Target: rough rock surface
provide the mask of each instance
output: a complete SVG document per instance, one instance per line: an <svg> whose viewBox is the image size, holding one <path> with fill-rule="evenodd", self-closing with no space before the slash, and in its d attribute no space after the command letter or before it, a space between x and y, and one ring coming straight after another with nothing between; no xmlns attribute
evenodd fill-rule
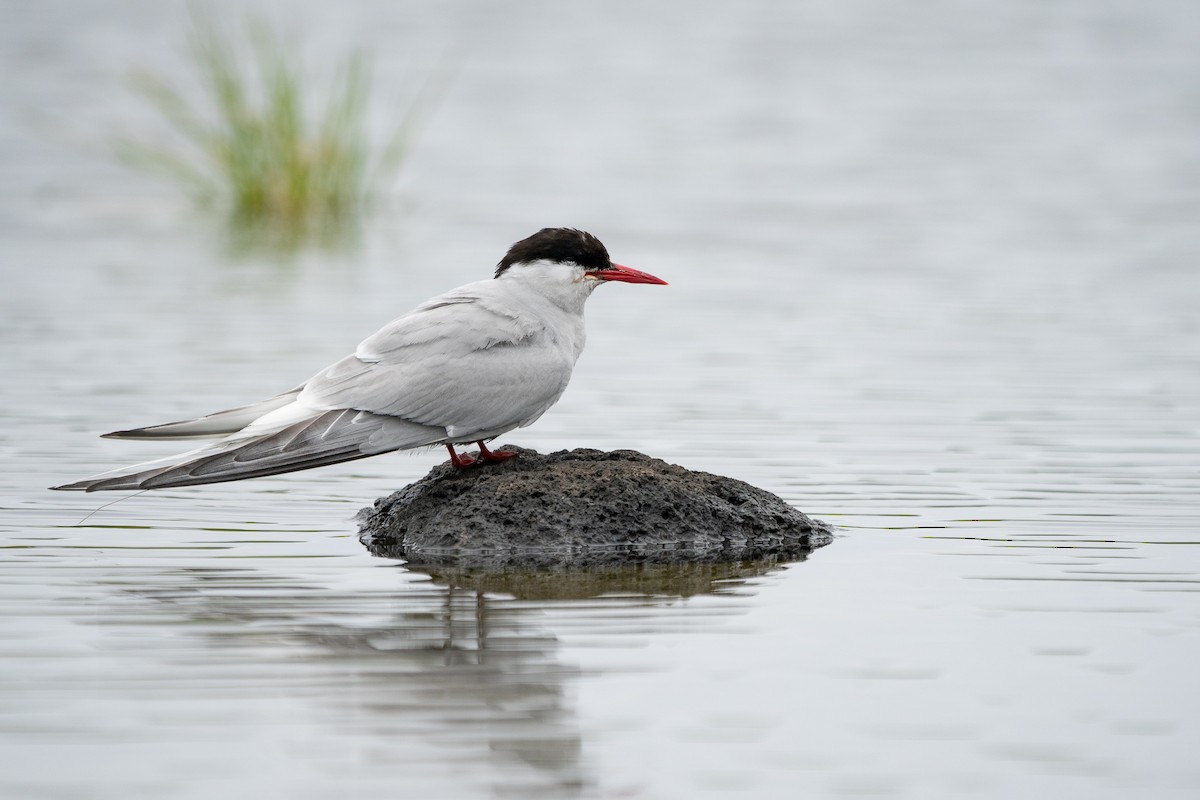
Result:
<svg viewBox="0 0 1200 800"><path fill-rule="evenodd" d="M377 555L403 558L415 564L494 567L509 565L555 567L646 562L732 561L770 557L797 558L831 540L830 526L804 515L773 494L733 479L689 470L630 450L607 452L583 449L540 455L532 450L510 447L520 457L457 471L446 462L415 483L359 512L360 538Z"/></svg>

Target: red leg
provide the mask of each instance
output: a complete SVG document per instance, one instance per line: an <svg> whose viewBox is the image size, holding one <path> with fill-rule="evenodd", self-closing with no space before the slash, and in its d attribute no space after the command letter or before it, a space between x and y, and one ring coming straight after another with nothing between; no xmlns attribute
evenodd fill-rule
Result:
<svg viewBox="0 0 1200 800"><path fill-rule="evenodd" d="M452 463L455 468L464 469L477 463L475 458L468 454L458 455L451 444L445 444L446 447L449 452Z"/></svg>
<svg viewBox="0 0 1200 800"><path fill-rule="evenodd" d="M488 450L483 441L478 441L479 451L479 457L481 461L490 462L497 462L504 461L517 456L516 452L495 452Z"/></svg>

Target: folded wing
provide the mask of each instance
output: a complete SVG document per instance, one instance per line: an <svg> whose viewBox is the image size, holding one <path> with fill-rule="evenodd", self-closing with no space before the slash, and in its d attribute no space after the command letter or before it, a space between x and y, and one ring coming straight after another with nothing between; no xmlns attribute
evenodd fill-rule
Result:
<svg viewBox="0 0 1200 800"><path fill-rule="evenodd" d="M320 408L351 407L445 428L452 437L506 430L531 423L556 401L568 383L577 355L572 348L550 336L543 321L491 299L487 292L470 285L417 308L362 342L354 355L337 362L308 381L298 400Z"/></svg>

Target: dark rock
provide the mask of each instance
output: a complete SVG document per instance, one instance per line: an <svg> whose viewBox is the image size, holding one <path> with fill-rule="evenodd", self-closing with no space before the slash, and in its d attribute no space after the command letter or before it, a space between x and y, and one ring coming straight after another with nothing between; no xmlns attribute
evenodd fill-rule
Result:
<svg viewBox="0 0 1200 800"><path fill-rule="evenodd" d="M685 469L628 449L610 452L582 449L540 455L534 451L508 446L520 457L457 471L448 462L433 469L427 476L359 513L360 539L374 554L426 565L493 569L511 567L582 567L613 564L794 560L831 540L831 527L796 510L775 495L733 479Z"/></svg>

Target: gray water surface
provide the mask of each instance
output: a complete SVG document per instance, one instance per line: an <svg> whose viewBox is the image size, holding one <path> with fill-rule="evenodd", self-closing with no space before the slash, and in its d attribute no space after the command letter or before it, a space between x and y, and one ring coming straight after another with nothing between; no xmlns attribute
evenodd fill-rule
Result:
<svg viewBox="0 0 1200 800"><path fill-rule="evenodd" d="M144 2L8 4L0 39L0 354L0 796L18 798L638 797L1189 798L1200 795L1200 319L1200 9L1183 0L971 3L460 3L254 4L297 29L316 64L357 43L376 51L377 99L402 101L420 70L447 57L455 75L415 146L401 181L351 249L280 256L241 249L173 191L110 160L109 136L162 128L123 82L134 66L182 76L183 7ZM838 526L838 538L802 562L539 575L426 574L364 551L352 520L359 508L422 475L445 455L431 450L239 484L145 493L89 515L113 496L54 494L43 487L172 452L176 445L100 440L96 434L240 405L293 386L428 295L487 275L508 244L545 225L577 225L601 236L616 260L666 277L671 287L606 286L589 303L590 342L564 400L534 426L501 439L537 449L626 448L751 482Z"/></svg>

